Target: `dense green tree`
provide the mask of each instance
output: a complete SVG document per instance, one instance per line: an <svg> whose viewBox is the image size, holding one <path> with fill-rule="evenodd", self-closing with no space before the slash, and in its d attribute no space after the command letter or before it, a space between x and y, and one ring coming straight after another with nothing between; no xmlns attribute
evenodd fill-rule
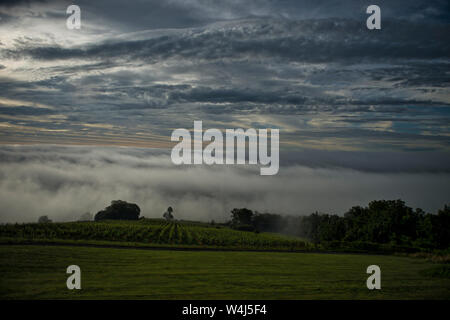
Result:
<svg viewBox="0 0 450 320"><path fill-rule="evenodd" d="M232 217L232 224L235 225L251 225L252 223L253 212L250 210L246 208L241 208L239 209L235 208L231 211Z"/></svg>
<svg viewBox="0 0 450 320"><path fill-rule="evenodd" d="M100 211L95 215L95 221L104 220L139 220L140 210L139 206L133 203L129 203L125 201L119 200L115 200L111 202L111 205Z"/></svg>
<svg viewBox="0 0 450 320"><path fill-rule="evenodd" d="M448 248L450 245L450 206L445 205L443 209L438 211L437 215L432 217L432 233L435 246L442 248Z"/></svg>
<svg viewBox="0 0 450 320"><path fill-rule="evenodd" d="M50 223L53 221L47 217L49 216L44 215L46 216L40 216L38 220L38 223Z"/></svg>

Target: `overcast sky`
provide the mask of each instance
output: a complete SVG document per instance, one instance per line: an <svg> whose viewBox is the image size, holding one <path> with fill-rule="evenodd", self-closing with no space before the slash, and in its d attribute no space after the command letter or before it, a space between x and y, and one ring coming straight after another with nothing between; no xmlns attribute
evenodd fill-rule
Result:
<svg viewBox="0 0 450 320"><path fill-rule="evenodd" d="M280 209L281 213L306 213L315 208L340 213L350 205L365 204L374 197L405 198L429 210L435 210L450 201L447 195L450 185L450 6L448 1L375 1L381 8L382 30L367 30L365 9L374 1L282 1L262 0L228 1L178 0L158 1L104 1L2 1L0 5L0 154L1 190L32 201L33 168L55 176L50 170L56 161L74 164L73 150L54 145L75 145L92 146L84 156L95 158L96 146L110 146L105 153L112 159L123 151L119 145L139 154L149 148L158 148L147 156L166 163L168 171L148 170L148 179L166 172L173 184L180 183L170 170L192 170L172 167L167 152L171 145L170 134L176 128L192 129L194 120L203 120L203 128L280 128L281 166L274 193L291 197ZM240 196L241 202L231 195L234 180L227 179L208 200L195 206L184 203L186 215L208 205L216 208L220 217L227 215L232 203L274 210L266 190ZM124 195L107 189L82 209L94 211L115 198L145 200L145 185L138 195L128 179ZM208 181L226 169L239 182L239 168L201 168L196 183L210 186ZM72 3L81 7L81 30L66 29L66 9ZM0 219L11 221L21 210L21 221L26 220L27 213L3 197L2 204L9 203ZM119 172L105 169L110 165L106 161L96 183L120 180ZM166 198L153 183L147 192L158 195L157 208L167 207L178 198ZM45 145L51 158L36 157L29 144ZM76 213L72 209L57 206L49 211L64 218ZM52 189L52 179L39 179L39 188L57 193L63 189ZM84 190L74 177L67 177L73 195ZM353 193L355 187L369 185L373 175L381 178L369 189ZM255 176L254 185L269 186L270 178ZM186 185L186 192L204 199L200 190ZM85 172L89 171L88 159L76 158ZM131 174L132 166L124 162L122 174ZM348 194L336 198L337 191L348 188ZM298 189L297 193L286 192L285 186ZM299 196L308 204L294 203ZM11 154L18 159L11 168ZM203 213L200 218L211 218L211 213ZM50 197L52 193L45 192L40 195Z"/></svg>

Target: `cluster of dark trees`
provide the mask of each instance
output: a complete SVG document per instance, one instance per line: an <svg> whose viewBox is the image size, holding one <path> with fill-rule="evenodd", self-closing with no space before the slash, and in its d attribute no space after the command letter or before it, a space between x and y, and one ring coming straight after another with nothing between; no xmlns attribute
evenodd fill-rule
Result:
<svg viewBox="0 0 450 320"><path fill-rule="evenodd" d="M111 205L100 211L95 215L95 221L106 220L136 220L140 219L140 209L138 205L133 203L129 203L125 201L121 200L112 200ZM171 221L174 219L172 207L168 207L167 211L162 215L166 220ZM88 221L92 220L90 213L86 213L81 216L80 221Z"/></svg>
<svg viewBox="0 0 450 320"><path fill-rule="evenodd" d="M403 200L381 200L370 202L367 207L354 206L342 216L328 214L314 213L307 216L283 216L278 214L253 212L246 208L232 210L230 225L236 229L252 231L279 232L303 237L317 243L336 241L345 242L354 242L358 241L385 244L405 245L414 247L447 249L450 245L450 206L446 206L435 214L426 213L420 208L414 210L406 205Z"/></svg>
<svg viewBox="0 0 450 320"><path fill-rule="evenodd" d="M111 205L100 211L95 215L95 221L106 220L138 220L140 213L140 209L138 205L133 203L129 203L125 201L121 200L112 200Z"/></svg>
<svg viewBox="0 0 450 320"><path fill-rule="evenodd" d="M53 221L47 217L49 216L44 215L46 216L40 216L38 219L38 223L50 223Z"/></svg>

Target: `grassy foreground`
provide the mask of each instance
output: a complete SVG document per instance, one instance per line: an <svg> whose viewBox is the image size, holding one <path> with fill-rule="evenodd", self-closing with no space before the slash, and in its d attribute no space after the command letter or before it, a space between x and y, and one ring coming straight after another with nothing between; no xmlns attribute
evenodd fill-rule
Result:
<svg viewBox="0 0 450 320"><path fill-rule="evenodd" d="M450 279L439 272L440 268L448 273L448 268L441 264L435 264L422 259L392 256L370 255L262 252L215 252L124 249L27 245L0 245L0 299L450 299ZM70 291L66 287L66 267L72 264L80 265L82 273L82 289ZM371 291L366 288L366 267L372 264L381 266L381 291Z"/></svg>

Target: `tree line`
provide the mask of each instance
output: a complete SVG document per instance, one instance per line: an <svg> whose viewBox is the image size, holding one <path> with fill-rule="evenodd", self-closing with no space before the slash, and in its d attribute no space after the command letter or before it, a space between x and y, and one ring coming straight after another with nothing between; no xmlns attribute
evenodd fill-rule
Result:
<svg viewBox="0 0 450 320"><path fill-rule="evenodd" d="M344 242L348 243L359 242L399 245L422 248L437 249L447 249L450 244L450 206L446 205L435 214L427 213L420 208L414 209L407 206L403 200L377 200L369 203L367 207L355 206L351 208L341 216L334 214L325 214L316 212L306 216L284 216L279 214L254 212L246 208L236 208L231 211L231 220L229 224L232 228L243 230L259 232L278 232L303 237L315 243Z"/></svg>

